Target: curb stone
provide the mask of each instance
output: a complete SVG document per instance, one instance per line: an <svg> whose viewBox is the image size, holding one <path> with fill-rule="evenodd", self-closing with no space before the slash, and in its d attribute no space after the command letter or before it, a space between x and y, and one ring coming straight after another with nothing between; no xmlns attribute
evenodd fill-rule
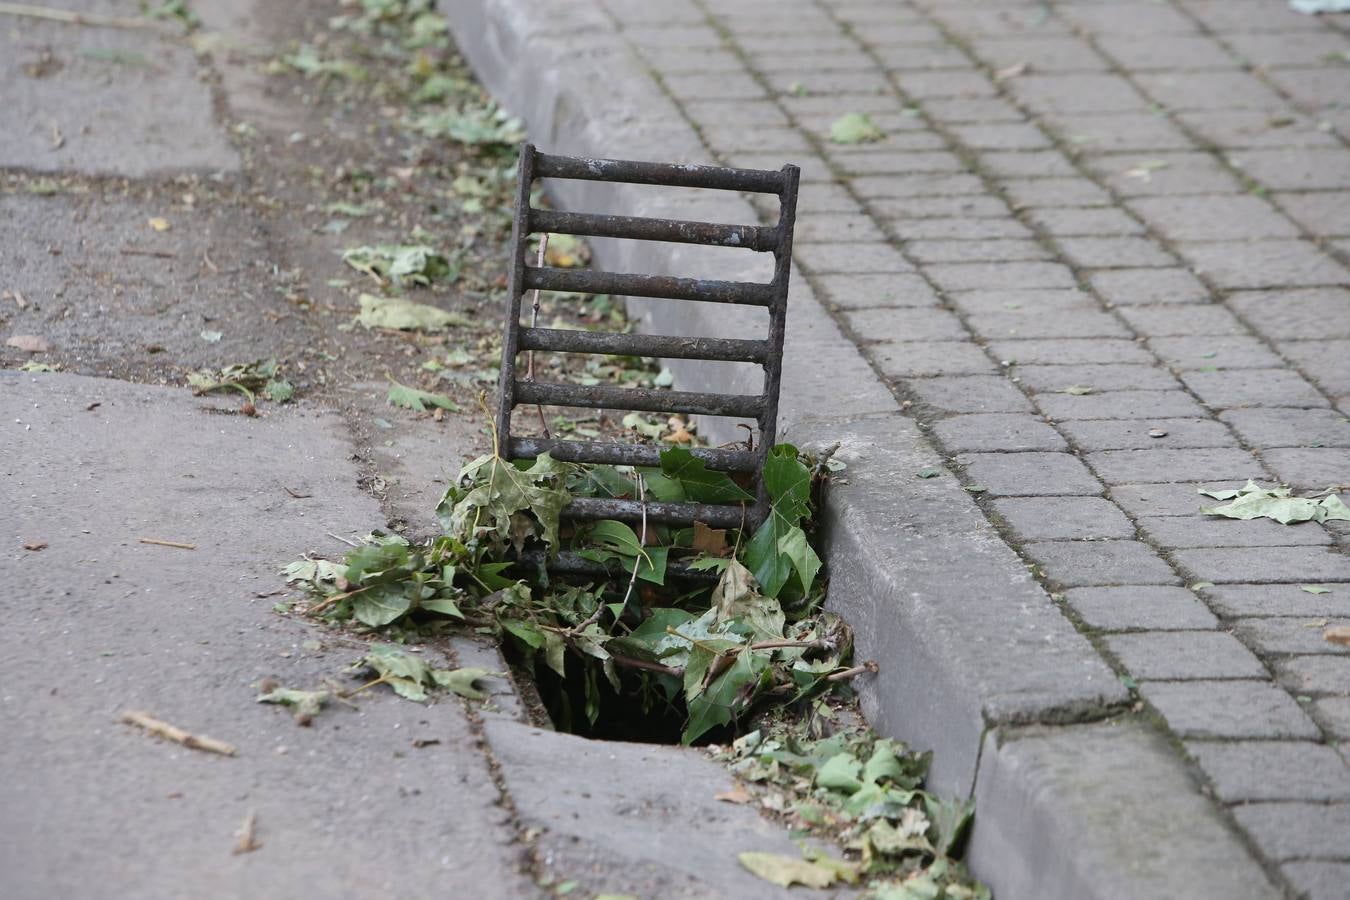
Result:
<svg viewBox="0 0 1350 900"><path fill-rule="evenodd" d="M865 712L878 730L935 753L930 786L943 794L974 795L979 805L970 848L971 868L1002 898L1275 897L1280 895L1211 801L1202 795L1178 754L1153 726L1136 721L1090 724L1119 712L1130 697L1085 637L1077 632L952 477L914 482L913 471L942 460L819 302L800 273L793 273L780 418L784 436L804 445L840 443L839 457L850 465L825 502L825 557L831 571L830 605L852 622L860 658L875 657L883 664L877 679L859 685ZM710 153L594 0L451 0L444 7L461 51L481 80L550 153L707 163ZM557 181L552 194L566 208L730 222L757 222L753 206L739 197L657 198L635 187ZM688 246L593 240L596 263L615 271L662 272L746 280L763 277L751 263L735 264ZM722 335L755 329L760 311L652 301L629 301L644 331ZM677 380L685 389L755 390L752 367L669 361ZM703 426L713 441L734 439L735 429Z"/></svg>

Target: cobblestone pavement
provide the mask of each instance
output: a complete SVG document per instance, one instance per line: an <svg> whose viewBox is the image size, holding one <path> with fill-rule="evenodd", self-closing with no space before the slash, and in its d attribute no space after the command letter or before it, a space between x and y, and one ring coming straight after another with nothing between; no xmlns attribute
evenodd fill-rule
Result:
<svg viewBox="0 0 1350 900"><path fill-rule="evenodd" d="M1063 609L1166 723L1219 799L1293 893L1342 898L1350 887L1350 697L1350 656L1322 638L1322 626L1350 621L1350 532L1346 528L1203 519L1195 485L1231 487L1250 477L1318 492L1350 478L1350 16L1305 17L1277 0L1045 3L805 0L738 2L603 0L604 7L717 158L730 165L775 167L790 159L803 168L797 258L802 274L906 406L980 494L986 514L1063 602ZM831 144L829 126L845 112L866 113L887 135L876 144Z"/></svg>

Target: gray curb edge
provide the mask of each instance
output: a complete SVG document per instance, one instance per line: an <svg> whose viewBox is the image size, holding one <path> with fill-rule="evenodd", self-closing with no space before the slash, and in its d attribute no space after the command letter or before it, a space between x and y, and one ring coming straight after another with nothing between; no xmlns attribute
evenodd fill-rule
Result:
<svg viewBox="0 0 1350 900"><path fill-rule="evenodd" d="M780 419L784 437L804 446L835 444L848 468L827 499L824 520L831 606L854 626L858 657L882 661L880 675L859 685L865 713L878 730L935 753L929 785L938 793L976 797L978 808L969 854L972 869L1002 898L1273 897L1281 895L1215 806L1201 791L1187 764L1154 726L1124 713L1129 696L1089 641L1075 630L953 477L914 480L914 470L943 462L814 295L801 273L794 270ZM550 153L707 163L710 153L594 0L448 0L442 5L463 54L487 88L527 124L533 139ZM730 222L757 222L754 207L737 196L661 199L645 188L555 181L550 192L566 208ZM687 246L593 240L595 259L604 269L751 279L764 276L750 263L731 264ZM644 331L719 335L747 332L758 324L754 309L700 309L700 303L629 302ZM757 373L735 366L670 364L682 388L736 391ZM705 436L728 441L735 431L704 426Z"/></svg>

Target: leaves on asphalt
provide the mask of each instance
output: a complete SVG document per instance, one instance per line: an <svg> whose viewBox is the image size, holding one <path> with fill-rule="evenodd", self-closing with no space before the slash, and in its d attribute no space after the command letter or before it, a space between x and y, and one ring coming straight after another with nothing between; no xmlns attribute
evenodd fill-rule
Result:
<svg viewBox="0 0 1350 900"><path fill-rule="evenodd" d="M427 244L411 244L360 246L346 250L342 255L343 261L353 268L370 276L381 283L391 281L396 284L429 285L437 281L453 281L456 274L447 258Z"/></svg>
<svg viewBox="0 0 1350 900"><path fill-rule="evenodd" d="M452 412L461 412L461 407L447 395L421 390L390 379L387 402L391 405L408 409L418 412L425 412L429 405Z"/></svg>
<svg viewBox="0 0 1350 900"><path fill-rule="evenodd" d="M738 861L749 871L762 879L786 888L796 884L814 888L825 888L833 884L837 876L835 870L800 858L771 853L757 852L743 852L738 854Z"/></svg>
<svg viewBox="0 0 1350 900"><path fill-rule="evenodd" d="M382 328L433 332L472 325L471 320L462 314L397 297L381 297L369 294L361 294L359 298L360 310L357 319L358 323L367 328Z"/></svg>
<svg viewBox="0 0 1350 900"><path fill-rule="evenodd" d="M1201 507L1201 514L1245 520L1260 518L1269 518L1286 525L1305 521L1322 522L1334 520L1350 521L1350 510L1335 493L1318 498L1292 496L1292 490L1282 487L1264 488L1250 479L1244 487L1234 490L1199 490L1200 494L1214 499L1232 501L1222 506Z"/></svg>
<svg viewBox="0 0 1350 900"><path fill-rule="evenodd" d="M327 690L307 691L278 687L261 694L256 698L256 702L285 705L292 708L297 723L307 727L332 696Z"/></svg>
<svg viewBox="0 0 1350 900"><path fill-rule="evenodd" d="M433 667L418 655L387 645L373 645L370 652L353 665L353 671L373 673L376 677L358 690L365 690L380 684L388 684L400 697L421 703L429 698L429 691L443 688L470 699L485 699L486 695L474 685L494 673L482 668L470 667L455 669Z"/></svg>
<svg viewBox="0 0 1350 900"><path fill-rule="evenodd" d="M294 396L294 389L290 382L280 377L280 367L275 358L231 365L219 370L200 370L187 374L187 381L197 395L226 390L232 390L243 394L250 403L255 401L258 393L277 403L289 402Z"/></svg>

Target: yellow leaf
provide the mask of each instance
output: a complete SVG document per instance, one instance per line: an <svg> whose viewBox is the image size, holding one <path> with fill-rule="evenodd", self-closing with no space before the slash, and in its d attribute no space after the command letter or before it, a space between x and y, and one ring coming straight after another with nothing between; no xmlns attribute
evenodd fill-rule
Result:
<svg viewBox="0 0 1350 900"><path fill-rule="evenodd" d="M738 855L738 860L746 869L760 878L783 887L789 887L795 883L814 888L824 888L829 886L836 880L836 873L831 869L806 860L778 854L758 852L743 852Z"/></svg>
<svg viewBox="0 0 1350 900"><path fill-rule="evenodd" d="M171 226L170 222L166 219L161 217L153 217L148 220L148 226L157 232L162 232L170 230Z"/></svg>

